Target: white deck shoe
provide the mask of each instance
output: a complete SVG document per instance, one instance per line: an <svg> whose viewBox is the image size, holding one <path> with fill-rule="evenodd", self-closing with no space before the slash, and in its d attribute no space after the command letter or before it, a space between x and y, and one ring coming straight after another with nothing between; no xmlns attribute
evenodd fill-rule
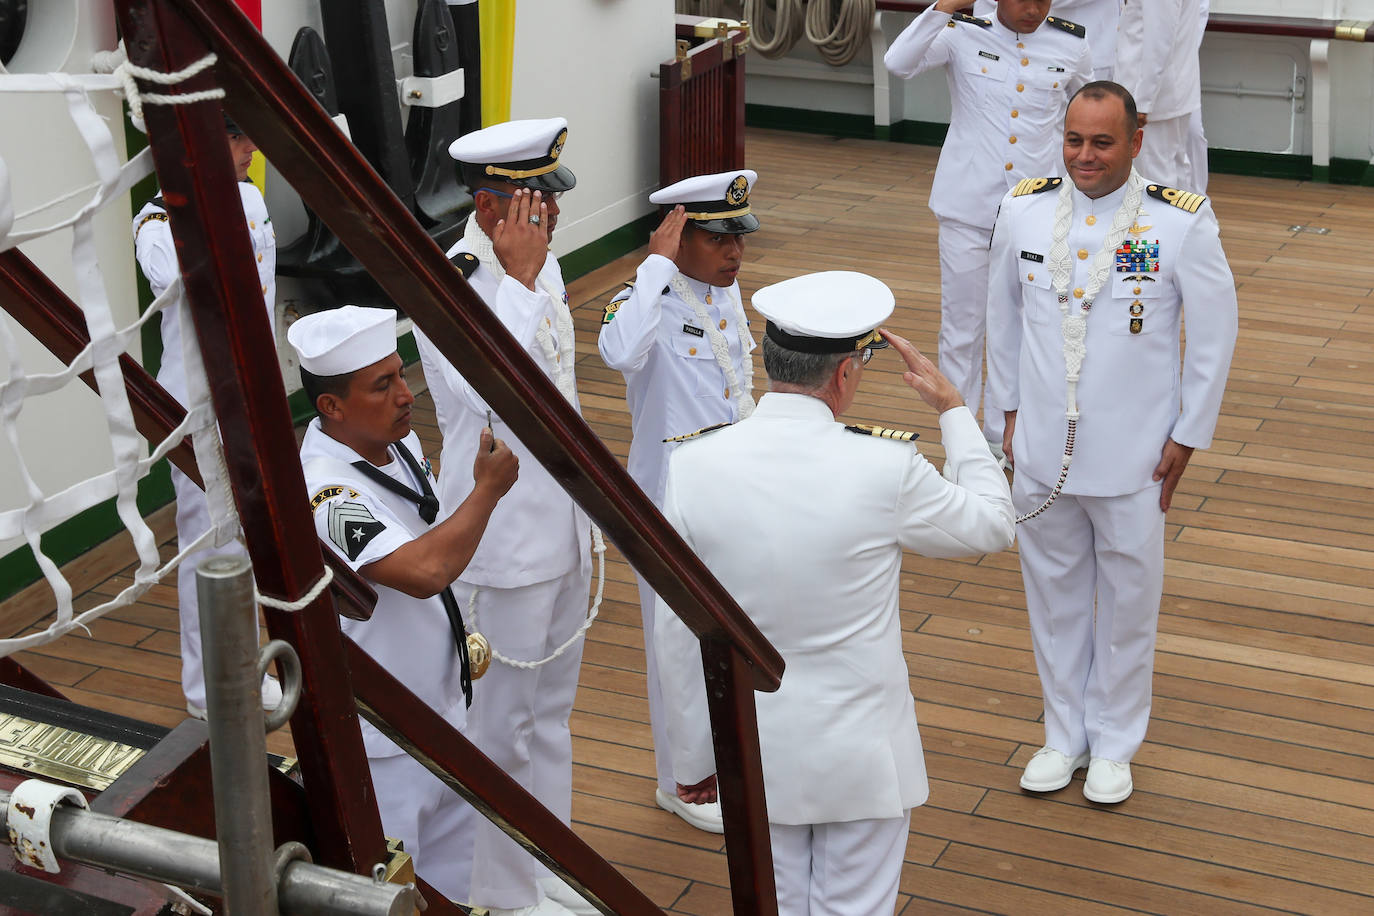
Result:
<svg viewBox="0 0 1374 916"><path fill-rule="evenodd" d="M1020 787L1025 790L1035 792L1051 792L1062 788L1068 784L1077 770L1089 765L1089 754L1085 752L1073 757L1067 755L1053 748L1046 746L1036 752L1026 766L1020 781Z"/></svg>
<svg viewBox="0 0 1374 916"><path fill-rule="evenodd" d="M1092 758L1089 764L1083 790L1084 796L1090 801L1102 804L1115 804L1123 801L1131 795L1133 790L1133 783L1129 764L1103 758Z"/></svg>
<svg viewBox="0 0 1374 916"><path fill-rule="evenodd" d="M696 804L684 802L675 795L671 795L660 789L655 789L655 798L658 806L678 816L692 826L705 832L716 834L724 834L723 819L719 802Z"/></svg>

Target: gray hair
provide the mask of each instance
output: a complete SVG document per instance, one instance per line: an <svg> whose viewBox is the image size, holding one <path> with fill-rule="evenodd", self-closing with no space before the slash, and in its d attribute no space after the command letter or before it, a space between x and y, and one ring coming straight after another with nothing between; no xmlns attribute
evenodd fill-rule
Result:
<svg viewBox="0 0 1374 916"><path fill-rule="evenodd" d="M799 352L783 347L764 335L762 346L765 370L771 381L813 391L825 386L833 373L843 362L858 355L861 351L817 354Z"/></svg>

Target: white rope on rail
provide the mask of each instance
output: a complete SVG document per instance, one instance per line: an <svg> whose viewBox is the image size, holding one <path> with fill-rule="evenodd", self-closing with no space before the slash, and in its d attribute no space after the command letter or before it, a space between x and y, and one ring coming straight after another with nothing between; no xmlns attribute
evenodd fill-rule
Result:
<svg viewBox="0 0 1374 916"><path fill-rule="evenodd" d="M221 88L173 95L140 92L136 79L162 86L173 86L192 78L217 63L217 56L211 53L180 70L172 72L162 72L136 65L126 59L114 68L114 75L121 80L130 109L130 115L136 126L144 125L143 110L144 103L160 105L181 105L225 98L225 93Z"/></svg>
<svg viewBox="0 0 1374 916"><path fill-rule="evenodd" d="M294 601L289 601L275 598L262 594L255 585L255 599L258 604L275 609L290 612L299 611L311 603L329 586L333 579L333 573L332 568L326 565L321 575L304 596Z"/></svg>

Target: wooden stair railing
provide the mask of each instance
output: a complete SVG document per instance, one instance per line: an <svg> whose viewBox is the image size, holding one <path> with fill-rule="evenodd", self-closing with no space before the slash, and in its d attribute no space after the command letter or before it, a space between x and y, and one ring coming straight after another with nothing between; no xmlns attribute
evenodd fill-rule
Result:
<svg viewBox="0 0 1374 916"><path fill-rule="evenodd" d="M451 265L421 227L230 0L115 0L130 61L158 71L176 72L214 52L217 65L171 90L177 94L224 88L225 107L308 204L487 400L701 639L721 784L734 913L773 914L776 907L752 690L777 690L783 669L782 659L582 420ZM150 139L226 449L227 464L259 586L267 594L288 598L303 594L323 574L280 376L276 371L240 371L240 367L276 366L246 234L236 221L210 217L240 211L218 111L213 105L146 106ZM334 604L327 592L300 613L266 612L269 632L292 643L302 658L305 687L315 701L298 709L292 722L315 823L322 835L321 862L362 872L381 859L381 831L361 745ZM506 827L536 840L554 869L585 890L606 913L658 913L632 885L587 872L579 840L566 828L535 836L542 828L513 794L484 802L511 810ZM392 727L422 751L421 739L437 741L429 763L461 782L464 739L449 728L438 737L418 734ZM374 712L405 699L403 687L369 683Z"/></svg>

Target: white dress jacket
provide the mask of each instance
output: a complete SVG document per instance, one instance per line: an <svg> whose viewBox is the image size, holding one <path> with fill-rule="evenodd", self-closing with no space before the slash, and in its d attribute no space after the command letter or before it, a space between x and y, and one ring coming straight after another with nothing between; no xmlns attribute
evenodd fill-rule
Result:
<svg viewBox="0 0 1374 916"><path fill-rule="evenodd" d="M954 408L939 418L945 447L959 485L947 482L912 444L848 431L823 402L805 395L768 393L750 419L683 444L671 457L664 514L787 660L780 691L756 695L769 820L784 825L898 817L927 800L927 778L902 643L899 613L900 573L904 548L940 558L1002 550L1012 543L1015 523L1007 484L968 408ZM715 772L698 641L660 598L657 608L655 644L669 710L675 775L688 785Z"/></svg>

